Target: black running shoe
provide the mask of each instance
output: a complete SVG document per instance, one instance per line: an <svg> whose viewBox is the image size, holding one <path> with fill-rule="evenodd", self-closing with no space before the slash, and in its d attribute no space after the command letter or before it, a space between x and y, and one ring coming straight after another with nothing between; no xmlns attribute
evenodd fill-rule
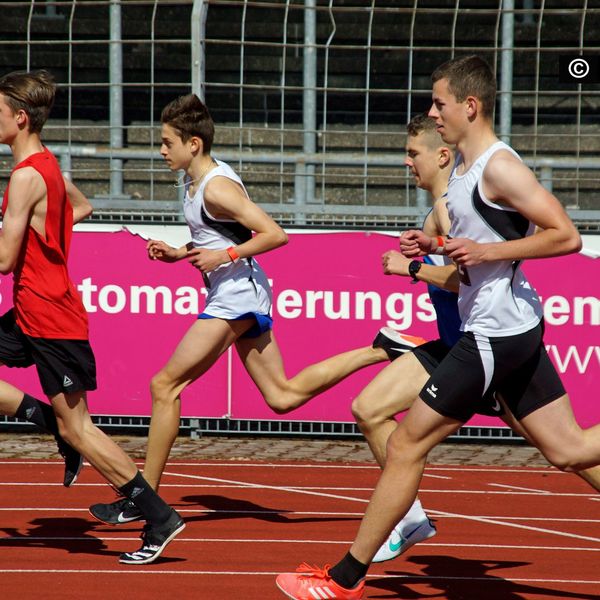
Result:
<svg viewBox="0 0 600 600"><path fill-rule="evenodd" d="M378 333L372 345L375 348L382 348L386 353L391 362L403 354L411 351L418 346L426 342L424 338L401 333L389 327L383 327Z"/></svg>
<svg viewBox="0 0 600 600"><path fill-rule="evenodd" d="M143 515L139 508L128 498L121 498L111 503L100 503L90 506L89 511L95 518L105 523L114 525L126 523L143 519Z"/></svg>
<svg viewBox="0 0 600 600"><path fill-rule="evenodd" d="M83 464L83 456L78 451L73 448L60 436L55 436L58 448L58 451L65 461L65 467L63 483L64 487L70 487L75 483L82 468Z"/></svg>
<svg viewBox="0 0 600 600"><path fill-rule="evenodd" d="M178 513L173 509L170 516L165 523L160 525L149 523L145 525L141 536L142 544L141 548L137 551L124 553L120 555L119 562L127 564L148 564L156 560L170 541L185 528L185 523Z"/></svg>

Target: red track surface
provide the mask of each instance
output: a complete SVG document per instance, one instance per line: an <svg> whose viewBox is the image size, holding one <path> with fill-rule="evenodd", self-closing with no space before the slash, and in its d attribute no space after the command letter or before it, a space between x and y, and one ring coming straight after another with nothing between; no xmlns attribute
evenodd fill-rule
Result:
<svg viewBox="0 0 600 600"><path fill-rule="evenodd" d="M275 588L274 576L305 561L316 564L335 563L349 548L379 471L372 466L323 464L269 464L230 462L171 463L163 480L162 495L182 513L188 526L155 564L135 567L118 564L119 552L138 548L139 523L114 528L97 522L86 511L90 503L113 500L112 492L88 465L72 490L61 487L62 464L54 461L0 461L0 549L1 599L14 600L165 598L204 600L280 600L285 597ZM436 523L439 535L413 548L397 560L373 566L368 575L366 598L434 598L452 600L487 600L600 599L600 498L578 478L549 469L442 467L429 467L419 497Z"/></svg>

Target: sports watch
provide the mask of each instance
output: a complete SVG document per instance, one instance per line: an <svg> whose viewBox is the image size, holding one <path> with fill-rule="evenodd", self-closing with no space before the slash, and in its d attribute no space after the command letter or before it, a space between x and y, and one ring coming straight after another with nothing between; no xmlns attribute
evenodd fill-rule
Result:
<svg viewBox="0 0 600 600"><path fill-rule="evenodd" d="M413 260L409 263L408 268L408 272L412 279L411 283L418 283L419 281L416 276L419 271L420 270L423 263L421 261L417 260Z"/></svg>

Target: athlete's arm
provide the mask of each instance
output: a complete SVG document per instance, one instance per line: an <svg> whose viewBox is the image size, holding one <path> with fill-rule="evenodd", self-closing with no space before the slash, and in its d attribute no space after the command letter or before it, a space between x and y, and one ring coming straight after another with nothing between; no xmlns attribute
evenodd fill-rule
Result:
<svg viewBox="0 0 600 600"><path fill-rule="evenodd" d="M454 264L441 266L423 263L415 276L418 280L452 292L458 292L459 286L459 277L456 267ZM391 250L383 254L382 259L384 273L389 275L391 274L409 277L408 265L413 261L405 257L399 252Z"/></svg>
<svg viewBox="0 0 600 600"><path fill-rule="evenodd" d="M193 247L192 241L178 248L172 247L163 241L150 239L147 243L146 248L150 259L155 260L159 260L165 262L175 262L185 258Z"/></svg>
<svg viewBox="0 0 600 600"><path fill-rule="evenodd" d="M219 219L232 219L256 233L251 239L235 247L235 251L240 258L246 258L264 253L286 244L288 240L288 236L278 224L258 206L248 198L241 187L228 178L217 176L209 181L205 188L204 195L205 206L212 216ZM204 272L210 272L222 264L231 262L231 258L226 250L209 250L197 248L189 253L191 263Z"/></svg>
<svg viewBox="0 0 600 600"><path fill-rule="evenodd" d="M501 151L491 158L483 173L483 192L490 201L513 208L537 226L539 233L521 239L502 242L479 244L471 240L459 239L447 240L446 253L458 263L468 266L496 260L514 260L551 257L577 252L581 249L581 238L575 227L557 198L539 183L530 169L510 153Z"/></svg>
<svg viewBox="0 0 600 600"><path fill-rule="evenodd" d="M63 177L65 185L67 196L73 210L73 222L74 224L78 223L91 215L93 211L93 207L85 195L67 178Z"/></svg>
<svg viewBox="0 0 600 600"><path fill-rule="evenodd" d="M429 231L424 227L424 231L433 237L436 236L447 236L450 230L450 220L447 208L447 199L444 197L435 201L430 215L431 217L433 231Z"/></svg>
<svg viewBox="0 0 600 600"><path fill-rule="evenodd" d="M2 224L2 228L0 232L0 273L5 274L11 273L15 268L26 231L32 220L32 213L35 206L46 197L46 187L42 177L33 168L25 167L16 171L11 175L8 193L8 201ZM41 222L41 214L37 220Z"/></svg>

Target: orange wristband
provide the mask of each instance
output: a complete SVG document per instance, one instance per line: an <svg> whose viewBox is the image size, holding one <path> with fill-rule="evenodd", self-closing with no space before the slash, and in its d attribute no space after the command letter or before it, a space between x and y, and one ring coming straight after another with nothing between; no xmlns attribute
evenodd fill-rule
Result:
<svg viewBox="0 0 600 600"><path fill-rule="evenodd" d="M239 255L238 254L233 246L231 246L227 248L226 247L226 251L229 256L231 260L231 262L235 262L239 259Z"/></svg>
<svg viewBox="0 0 600 600"><path fill-rule="evenodd" d="M444 250L445 242L443 237L442 236L438 236L436 237L437 243L437 247L434 252L436 254L444 254Z"/></svg>

